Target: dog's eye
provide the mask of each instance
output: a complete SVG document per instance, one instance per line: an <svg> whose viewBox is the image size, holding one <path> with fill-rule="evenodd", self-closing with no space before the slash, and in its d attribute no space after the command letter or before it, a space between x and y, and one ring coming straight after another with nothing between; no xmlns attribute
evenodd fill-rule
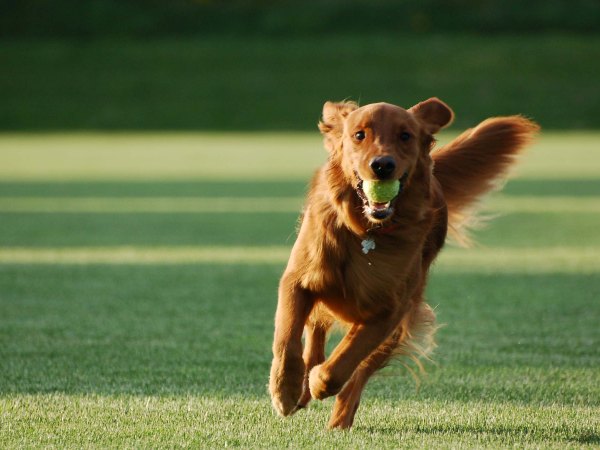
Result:
<svg viewBox="0 0 600 450"><path fill-rule="evenodd" d="M405 142L409 140L411 136L408 132L402 132L399 137L400 137L400 140Z"/></svg>
<svg viewBox="0 0 600 450"><path fill-rule="evenodd" d="M359 141L360 141L364 140L366 136L364 131L360 130L362 131L359 131L354 134L354 138Z"/></svg>

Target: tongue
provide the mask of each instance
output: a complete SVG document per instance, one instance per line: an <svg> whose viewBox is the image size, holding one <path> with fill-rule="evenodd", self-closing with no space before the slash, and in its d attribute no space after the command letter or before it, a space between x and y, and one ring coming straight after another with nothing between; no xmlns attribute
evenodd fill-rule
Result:
<svg viewBox="0 0 600 450"><path fill-rule="evenodd" d="M388 208L389 204L389 202L383 203L377 202L373 202L371 203L371 207L373 210L380 211L385 210Z"/></svg>

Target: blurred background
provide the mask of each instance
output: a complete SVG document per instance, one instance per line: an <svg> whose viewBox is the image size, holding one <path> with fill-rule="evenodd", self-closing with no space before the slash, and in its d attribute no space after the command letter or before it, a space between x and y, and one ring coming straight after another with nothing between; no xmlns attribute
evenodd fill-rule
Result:
<svg viewBox="0 0 600 450"><path fill-rule="evenodd" d="M456 110L458 127L470 126L490 115L522 113L539 121L545 129L596 128L600 126L600 3L596 0L455 0L374 0L369 2L333 0L280 1L264 0L2 0L0 9L0 130L314 130L324 100L350 98L362 104L384 100L407 107L430 96L439 96Z"/></svg>

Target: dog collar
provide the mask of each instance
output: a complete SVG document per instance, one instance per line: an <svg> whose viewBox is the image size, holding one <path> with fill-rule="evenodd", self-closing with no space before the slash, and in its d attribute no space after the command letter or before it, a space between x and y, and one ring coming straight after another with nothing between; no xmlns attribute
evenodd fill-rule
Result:
<svg viewBox="0 0 600 450"><path fill-rule="evenodd" d="M371 233L384 235L389 234L396 230L401 226L397 223L386 226L380 226L374 227L368 230L367 231L367 235L370 235Z"/></svg>
<svg viewBox="0 0 600 450"><path fill-rule="evenodd" d="M372 229L367 230L367 237L361 241L362 252L366 255L372 250L375 250L376 246L375 239L375 234L384 235L389 234L396 230L400 227L400 224L396 223L385 227L381 226L370 228Z"/></svg>

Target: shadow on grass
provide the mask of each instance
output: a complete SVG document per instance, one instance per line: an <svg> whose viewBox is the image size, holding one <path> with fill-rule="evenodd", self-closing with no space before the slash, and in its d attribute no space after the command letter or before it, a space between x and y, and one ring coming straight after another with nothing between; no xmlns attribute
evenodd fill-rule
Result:
<svg viewBox="0 0 600 450"><path fill-rule="evenodd" d="M590 179L514 179L507 183L503 190L503 194L517 196L521 195L534 196L571 196L575 197L600 196L600 179L594 178Z"/></svg>
<svg viewBox="0 0 600 450"><path fill-rule="evenodd" d="M14 247L37 248L60 247L137 246L150 247L173 246L181 247L192 246L220 246L224 247L239 246L291 246L295 239L299 212L282 212L266 214L259 212L227 212L222 211L207 213L183 213L179 212L157 213L79 213L59 214L34 212L0 213L0 221L2 228L0 235L0 247Z"/></svg>
<svg viewBox="0 0 600 450"><path fill-rule="evenodd" d="M257 181L229 180L219 181L188 180L174 181L90 181L40 182L0 182L0 196L12 197L21 196L44 197L60 196L75 197L241 197L300 197L305 194L309 181L308 177L306 180Z"/></svg>
<svg viewBox="0 0 600 450"><path fill-rule="evenodd" d="M495 436L508 443L513 443L517 440L522 443L524 439L536 442L542 439L547 439L555 442L588 444L600 444L600 435L594 432L585 430L566 430L560 426L552 427L546 423L543 429L535 427L527 423L517 424L510 426L504 423L498 426L477 424L472 425L459 421L455 421L450 425L442 423L411 427L411 431L428 436L435 435L458 435L462 436L469 435L476 436L480 435ZM383 425L379 426L368 426L357 424L352 428L358 432L373 434L397 435L400 430L396 427Z"/></svg>

